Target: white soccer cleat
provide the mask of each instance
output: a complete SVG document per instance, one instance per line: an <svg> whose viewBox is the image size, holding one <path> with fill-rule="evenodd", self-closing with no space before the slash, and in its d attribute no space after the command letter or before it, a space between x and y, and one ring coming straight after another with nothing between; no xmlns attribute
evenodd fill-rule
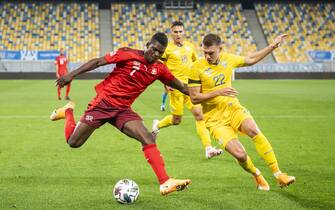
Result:
<svg viewBox="0 0 335 210"><path fill-rule="evenodd" d="M159 133L160 129L158 128L159 120L153 120L152 129L152 134L157 135Z"/></svg>
<svg viewBox="0 0 335 210"><path fill-rule="evenodd" d="M223 151L222 149L218 149L214 147L210 146L206 148L206 158L209 159L216 156L220 155L224 152Z"/></svg>
<svg viewBox="0 0 335 210"><path fill-rule="evenodd" d="M165 111L166 110L165 105L161 105L160 109L161 111Z"/></svg>

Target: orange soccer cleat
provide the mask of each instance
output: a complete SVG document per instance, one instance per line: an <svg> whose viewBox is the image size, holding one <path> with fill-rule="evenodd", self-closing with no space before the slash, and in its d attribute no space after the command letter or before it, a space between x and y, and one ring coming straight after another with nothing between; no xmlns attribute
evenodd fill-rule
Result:
<svg viewBox="0 0 335 210"><path fill-rule="evenodd" d="M187 179L175 179L171 178L167 180L167 181L160 185L160 194L162 195L166 195L175 191L181 191L185 189L191 182L191 180Z"/></svg>
<svg viewBox="0 0 335 210"><path fill-rule="evenodd" d="M264 191L268 191L270 190L270 186L269 185L263 176L263 175L260 174L260 175L253 176L254 180L256 183L257 189L260 190Z"/></svg>
<svg viewBox="0 0 335 210"><path fill-rule="evenodd" d="M289 176L285 173L282 173L277 176L277 181L281 188L286 187L295 182L296 180L294 176Z"/></svg>
<svg viewBox="0 0 335 210"><path fill-rule="evenodd" d="M64 106L60 108L54 110L51 115L50 118L50 120L54 121L58 120L66 118L65 117L65 113L66 109L70 108L74 109L75 105L75 103L71 101Z"/></svg>

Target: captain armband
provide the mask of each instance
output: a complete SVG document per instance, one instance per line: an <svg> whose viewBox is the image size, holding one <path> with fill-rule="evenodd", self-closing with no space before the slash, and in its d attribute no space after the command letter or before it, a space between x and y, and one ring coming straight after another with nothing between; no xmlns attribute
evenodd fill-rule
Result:
<svg viewBox="0 0 335 210"><path fill-rule="evenodd" d="M201 81L199 80L188 79L188 84L201 84Z"/></svg>

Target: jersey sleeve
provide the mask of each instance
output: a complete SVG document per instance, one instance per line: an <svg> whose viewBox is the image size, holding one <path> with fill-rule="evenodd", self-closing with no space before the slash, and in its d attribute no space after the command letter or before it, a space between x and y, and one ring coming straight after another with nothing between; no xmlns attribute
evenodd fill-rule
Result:
<svg viewBox="0 0 335 210"><path fill-rule="evenodd" d="M168 59L168 55L166 51L165 49L165 51L161 58L159 59L165 64L166 63Z"/></svg>
<svg viewBox="0 0 335 210"><path fill-rule="evenodd" d="M236 67L240 67L245 66L245 57L243 56L241 56L233 54L228 54L229 61L231 62L234 68Z"/></svg>
<svg viewBox="0 0 335 210"><path fill-rule="evenodd" d="M166 84L170 81L174 79L175 79L175 78L170 71L166 66L162 64L161 67L160 76L159 74L158 81L159 79L162 83Z"/></svg>
<svg viewBox="0 0 335 210"><path fill-rule="evenodd" d="M119 49L114 53L112 52L108 53L104 56L106 61L108 61L106 62L110 64L112 63L116 63L121 62L127 60L131 59L130 58L130 53L125 49L121 48Z"/></svg>
<svg viewBox="0 0 335 210"><path fill-rule="evenodd" d="M190 87L194 87L201 86L200 71L200 70L197 64L196 63L191 67L189 76L188 81L188 86Z"/></svg>

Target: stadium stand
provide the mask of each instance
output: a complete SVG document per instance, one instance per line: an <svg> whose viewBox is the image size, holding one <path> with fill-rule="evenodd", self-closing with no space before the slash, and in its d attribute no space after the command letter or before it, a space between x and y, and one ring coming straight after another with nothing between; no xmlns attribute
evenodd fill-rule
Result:
<svg viewBox="0 0 335 210"><path fill-rule="evenodd" d="M100 56L99 25L99 11L98 4L92 3L49 3L37 2L13 3L4 2L0 3L0 23L1 27L0 40L0 48L4 50L57 50L64 46L71 61L75 62L88 60L90 58Z"/></svg>
<svg viewBox="0 0 335 210"><path fill-rule="evenodd" d="M251 51L256 51L256 45L249 29L245 18L242 13L242 8L241 4L235 3L196 3L195 8L186 10L170 9L158 10L155 4L137 3L112 3L111 5L113 48L115 50L120 47L127 46L135 48L143 48L153 32L159 31L168 32L171 23L176 20L180 20L184 22L185 26L187 39L192 41L199 50L203 36L208 33L219 33L224 42L224 50L228 52L232 52L243 55Z"/></svg>
<svg viewBox="0 0 335 210"><path fill-rule="evenodd" d="M287 4L281 3L256 3L255 8L260 22L268 42L271 42L277 34L283 33L287 33L290 35L289 39L289 43L284 45L273 53L278 63L289 62L307 62L308 58L306 52L308 50L335 50L335 4L331 3L291 3Z"/></svg>

